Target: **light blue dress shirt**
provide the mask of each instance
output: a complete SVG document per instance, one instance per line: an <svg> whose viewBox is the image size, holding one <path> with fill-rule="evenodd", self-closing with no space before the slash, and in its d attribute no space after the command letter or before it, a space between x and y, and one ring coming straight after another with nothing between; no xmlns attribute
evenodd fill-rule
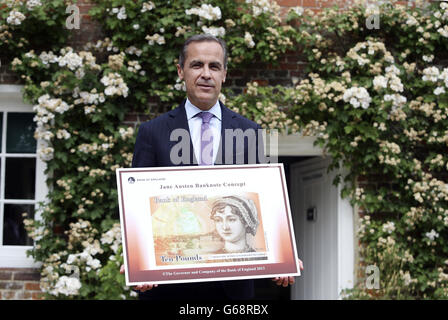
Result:
<svg viewBox="0 0 448 320"><path fill-rule="evenodd" d="M203 111L191 103L188 98L185 104L185 106L188 124L194 151L198 163L201 163L200 153L201 143L201 132L202 120L200 117L196 117L197 114ZM215 162L218 150L221 137L221 131L222 119L221 108L218 100L213 107L206 111L211 113L214 115L211 119L209 125L212 131L213 137L213 163Z"/></svg>

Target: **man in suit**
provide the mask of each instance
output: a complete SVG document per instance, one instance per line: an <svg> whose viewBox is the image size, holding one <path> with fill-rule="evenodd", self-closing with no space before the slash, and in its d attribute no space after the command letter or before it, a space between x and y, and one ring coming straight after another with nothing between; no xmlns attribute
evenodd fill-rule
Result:
<svg viewBox="0 0 448 320"><path fill-rule="evenodd" d="M177 67L179 78L185 81L187 97L177 108L141 125L137 137L132 165L134 167L161 167L181 165L201 165L251 163L260 163L264 160L262 139L258 133L260 126L225 107L218 98L227 73L227 49L224 41L209 35L197 35L187 39L181 51ZM150 284L141 285L134 288L139 291L139 299L216 299L251 299L254 295L254 280L237 280L183 284L168 284L159 286ZM293 277L275 278L277 285L286 286L295 282Z"/></svg>

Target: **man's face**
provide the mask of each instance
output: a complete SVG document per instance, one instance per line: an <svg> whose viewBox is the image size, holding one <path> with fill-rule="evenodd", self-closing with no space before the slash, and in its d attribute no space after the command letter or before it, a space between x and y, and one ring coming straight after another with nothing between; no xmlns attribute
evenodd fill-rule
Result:
<svg viewBox="0 0 448 320"><path fill-rule="evenodd" d="M193 42L188 45L186 58L183 69L177 64L179 78L185 81L186 85L187 95L192 104L203 110L208 110L216 103L221 90L222 84L225 80L226 74L226 69L224 69L224 54L222 48L219 43L212 41L205 41L201 42Z"/></svg>

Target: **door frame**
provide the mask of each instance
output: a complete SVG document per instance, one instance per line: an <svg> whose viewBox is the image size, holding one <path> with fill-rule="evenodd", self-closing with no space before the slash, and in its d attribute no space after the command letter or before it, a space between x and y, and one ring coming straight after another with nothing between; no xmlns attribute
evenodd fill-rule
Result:
<svg viewBox="0 0 448 320"><path fill-rule="evenodd" d="M32 246L0 245L0 268L37 268L41 266L41 262L34 261L34 259L27 255L27 251L33 248ZM22 112L33 113L33 106L24 101L22 92L24 85L10 85L0 84L0 110L3 112ZM35 199L30 202L35 203L35 214L34 219L39 220L41 219L40 213L37 209L40 202L47 202L48 187L46 183L46 177L45 172L46 168L46 164L36 153ZM3 165L1 169L2 177L5 173L5 165ZM3 215L0 207L0 219L3 219ZM0 198L4 204L8 202L4 200ZM38 139L37 146L39 146L40 142ZM29 203L26 199L23 203ZM3 223L0 223L0 227L3 227ZM1 145L5 145L5 140ZM1 189L5 189L3 185ZM14 203L18 203L18 201L14 201ZM1 137L5 139L5 136Z"/></svg>
<svg viewBox="0 0 448 320"><path fill-rule="evenodd" d="M332 296L336 299L341 299L341 290L349 288L353 288L355 277L355 240L356 242L354 227L355 226L356 212L347 199L342 199L341 194L342 184L336 186L332 185L333 191L337 194L332 193L335 198L337 210L336 221L336 232L335 247L333 248L336 252L334 261L329 262L336 266L336 271L337 277L336 282L337 294ZM299 207L297 202L300 188L300 182L304 175L309 175L313 172L326 174L327 181L332 182L337 172L327 173L327 169L331 161L331 158L316 157L291 165L290 182L291 180L291 205L295 228L300 227L296 220L304 217L305 212L293 212ZM299 299L299 283L291 287L291 299ZM302 237L298 229L295 233L297 242ZM302 248L301 243L296 243L298 248ZM306 269L306 261L304 261L304 272ZM298 252L300 258L301 252Z"/></svg>

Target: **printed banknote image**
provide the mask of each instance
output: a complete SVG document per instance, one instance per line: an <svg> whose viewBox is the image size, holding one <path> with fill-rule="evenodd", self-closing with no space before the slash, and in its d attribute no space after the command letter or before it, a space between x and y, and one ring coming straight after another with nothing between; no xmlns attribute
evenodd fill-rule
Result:
<svg viewBox="0 0 448 320"><path fill-rule="evenodd" d="M150 282L160 284L209 281L253 279L300 275L286 181L282 164L259 164L255 165L235 165L141 168L117 168L117 182L126 284L131 286Z"/></svg>
<svg viewBox="0 0 448 320"><path fill-rule="evenodd" d="M150 197L150 208L155 260L157 266L182 265L205 263L230 262L264 260L268 260L268 253L259 202L259 194L252 192L211 197L204 194L168 195Z"/></svg>

